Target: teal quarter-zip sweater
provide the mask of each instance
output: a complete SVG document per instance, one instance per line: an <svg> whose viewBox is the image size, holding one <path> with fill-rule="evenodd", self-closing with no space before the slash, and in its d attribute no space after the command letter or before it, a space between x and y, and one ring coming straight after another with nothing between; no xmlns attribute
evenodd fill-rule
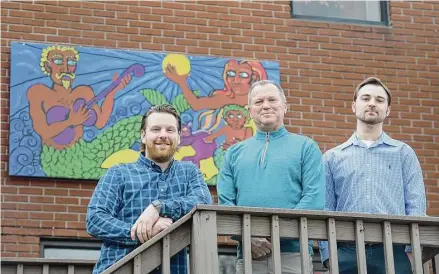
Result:
<svg viewBox="0 0 439 274"><path fill-rule="evenodd" d="M226 151L224 158L224 166L221 170L217 188L219 205L280 208L293 209L324 210L325 184L324 170L321 151L316 143L308 137L290 133L283 126L274 132L257 132L255 136L233 146ZM281 240L281 252L299 252L300 248L298 240ZM243 255L238 247L238 259ZM310 251L312 255L312 242L310 241Z"/></svg>

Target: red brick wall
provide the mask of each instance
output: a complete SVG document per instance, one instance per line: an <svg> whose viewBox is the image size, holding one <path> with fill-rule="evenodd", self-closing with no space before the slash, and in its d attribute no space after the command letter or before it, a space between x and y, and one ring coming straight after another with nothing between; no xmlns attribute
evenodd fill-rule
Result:
<svg viewBox="0 0 439 274"><path fill-rule="evenodd" d="M39 236L87 237L84 224L86 208L96 182L19 178L8 177L8 147L10 42L15 40L115 48L128 48L148 51L171 52L228 57L274 60L279 61L282 85L287 91L290 108L285 120L290 131L311 136L325 150L345 141L355 129L355 119L350 110L353 89L365 76L378 75L394 93L392 112L384 129L394 137L408 143L415 149L423 168L428 200L428 214L439 216L439 2L390 2L392 27L382 27L297 20L291 18L289 1L266 3L232 2L140 2L101 2L39 1L35 3L14 1L1 3L1 98L2 124L1 128L2 256L39 256Z"/></svg>

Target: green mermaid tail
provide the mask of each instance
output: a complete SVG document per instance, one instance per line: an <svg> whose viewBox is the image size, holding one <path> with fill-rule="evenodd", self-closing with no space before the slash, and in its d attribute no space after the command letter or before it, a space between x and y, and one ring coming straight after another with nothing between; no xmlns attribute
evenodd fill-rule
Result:
<svg viewBox="0 0 439 274"><path fill-rule="evenodd" d="M111 127L107 129L90 142L85 142L82 138L72 146L61 150L57 150L49 146L43 146L41 157L41 162L43 170L48 177L74 178L77 179L99 179L105 173L107 169L101 168L103 162L112 154L117 151L130 148L134 143L140 139L140 126L142 115L137 115L121 120Z"/></svg>

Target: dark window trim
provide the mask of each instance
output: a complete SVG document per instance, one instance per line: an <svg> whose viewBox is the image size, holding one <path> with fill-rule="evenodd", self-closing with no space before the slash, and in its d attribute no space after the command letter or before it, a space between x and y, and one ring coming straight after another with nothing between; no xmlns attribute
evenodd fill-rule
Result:
<svg viewBox="0 0 439 274"><path fill-rule="evenodd" d="M40 257L44 259L44 252L45 248L57 247L60 248L84 249L95 250L100 250L102 242L97 240L73 239L75 238L41 238L40 241Z"/></svg>
<svg viewBox="0 0 439 274"><path fill-rule="evenodd" d="M380 1L381 22L363 20L347 19L332 17L313 16L307 15L300 15L294 14L293 5L294 0L290 1L291 15L292 19L299 19L317 21L327 22L346 23L359 24L363 25L384 26L390 26L389 12L389 2L384 0L385 1Z"/></svg>
<svg viewBox="0 0 439 274"><path fill-rule="evenodd" d="M218 248L218 254L221 255L236 255L237 253L237 247L235 246L219 245Z"/></svg>
<svg viewBox="0 0 439 274"><path fill-rule="evenodd" d="M381 19L382 23L387 26L391 25L390 24L390 17L389 19L390 14L389 9L389 1L380 1Z"/></svg>

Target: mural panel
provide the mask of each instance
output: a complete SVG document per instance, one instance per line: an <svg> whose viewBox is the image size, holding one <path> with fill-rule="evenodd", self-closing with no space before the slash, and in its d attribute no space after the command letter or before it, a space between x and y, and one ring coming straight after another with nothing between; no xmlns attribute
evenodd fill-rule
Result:
<svg viewBox="0 0 439 274"><path fill-rule="evenodd" d="M247 108L247 96L249 87L255 80L268 79L280 82L278 62L255 61L137 51L12 42L11 49L10 119L10 142L9 175L81 179L97 179L112 165L136 161L140 151L140 118L151 106L164 103L172 104L182 116L182 141L175 159L191 161L199 166L208 185L216 185L218 171L221 167L224 153L231 145L251 137L256 130Z"/></svg>

